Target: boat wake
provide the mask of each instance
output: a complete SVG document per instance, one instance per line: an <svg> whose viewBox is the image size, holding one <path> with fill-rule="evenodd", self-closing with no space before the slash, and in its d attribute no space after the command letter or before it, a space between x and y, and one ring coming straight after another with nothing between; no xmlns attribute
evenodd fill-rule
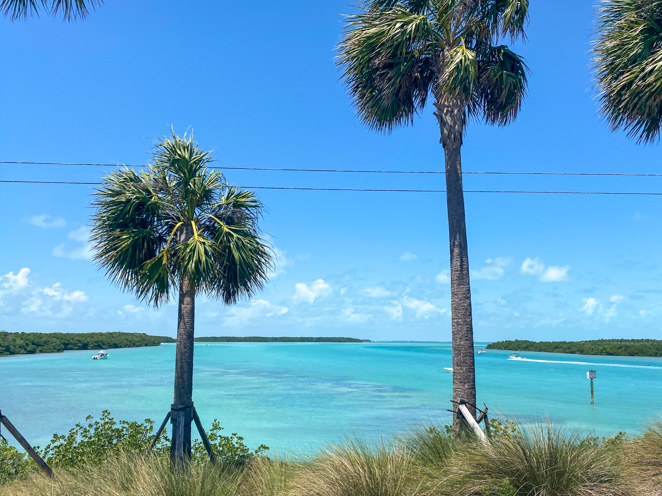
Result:
<svg viewBox="0 0 662 496"><path fill-rule="evenodd" d="M571 364L578 365L585 365L605 367L637 368L646 369L655 369L662 370L662 366L639 365L625 364L600 363L577 361L546 360L538 359L519 358L515 361L535 362L542 363Z"/></svg>

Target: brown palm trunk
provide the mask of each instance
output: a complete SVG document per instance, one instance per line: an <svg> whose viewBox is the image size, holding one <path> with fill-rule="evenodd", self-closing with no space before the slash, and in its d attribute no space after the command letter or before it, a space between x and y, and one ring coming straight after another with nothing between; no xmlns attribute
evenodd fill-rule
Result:
<svg viewBox="0 0 662 496"><path fill-rule="evenodd" d="M187 278L183 278L180 282L178 320L174 390L174 400L171 408L172 438L170 454L172 462L177 465L181 465L184 459L191 459L191 449L192 393L195 301L195 292Z"/></svg>
<svg viewBox="0 0 662 496"><path fill-rule="evenodd" d="M450 254L451 282L452 346L453 386L453 401L465 400L475 406L476 403L475 364L473 335L470 278L463 193L461 157L462 136L464 128L464 107L460 105L444 104L436 104L441 133L441 142L444 148ZM455 433L459 432L460 422L456 416L453 424ZM470 406L471 413L475 416L475 409Z"/></svg>

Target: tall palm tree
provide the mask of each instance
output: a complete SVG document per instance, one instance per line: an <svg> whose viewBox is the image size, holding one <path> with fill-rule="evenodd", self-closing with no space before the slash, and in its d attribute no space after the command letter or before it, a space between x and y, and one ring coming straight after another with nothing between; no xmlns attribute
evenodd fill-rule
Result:
<svg viewBox="0 0 662 496"><path fill-rule="evenodd" d="M602 113L613 130L624 129L629 137L643 144L659 140L662 121L662 0L602 0L599 10L598 19L599 38L594 48L595 58L595 69Z"/></svg>
<svg viewBox="0 0 662 496"><path fill-rule="evenodd" d="M185 135L182 139L173 133L171 138L164 138L156 143L150 167L144 173L126 168L107 175L96 195L91 239L96 249L95 260L111 280L125 290L134 292L138 298L157 307L168 301L177 290L179 299L174 390L174 400L171 408L172 430L171 456L176 463L191 455L192 389L195 300L196 294L205 293L229 305L263 287L271 267L273 258L270 248L260 234L257 222L263 207L253 192L227 185L221 173L208 168L212 156Z"/></svg>
<svg viewBox="0 0 662 496"><path fill-rule="evenodd" d="M489 124L506 125L516 117L526 91L527 69L523 59L498 41L506 37L512 40L523 38L529 0L373 0L362 3L357 12L347 17L344 35L339 45L339 64L344 70L344 78L362 121L371 128L389 133L397 126L410 124L431 98L440 130L440 142L444 147L450 251L453 369L453 399L458 402L461 398L475 405L476 395L470 282L462 181L461 148L468 118L482 119ZM459 421L455 420L455 427L459 430Z"/></svg>
<svg viewBox="0 0 662 496"><path fill-rule="evenodd" d="M0 0L0 11L6 16L13 20L22 19L32 15L39 15L40 11L45 11L49 15L55 16L60 15L67 21L85 18L96 6L102 4L104 0Z"/></svg>

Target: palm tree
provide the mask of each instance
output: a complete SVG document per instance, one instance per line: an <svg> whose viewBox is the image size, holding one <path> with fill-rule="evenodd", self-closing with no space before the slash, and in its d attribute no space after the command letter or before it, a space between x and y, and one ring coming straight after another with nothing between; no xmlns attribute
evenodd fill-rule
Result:
<svg viewBox="0 0 662 496"><path fill-rule="evenodd" d="M498 43L501 38L523 38L529 0L372 0L362 3L357 12L347 17L344 35L339 45L339 64L343 69L347 87L362 120L368 127L390 133L396 126L412 124L415 116L424 109L430 96L433 100L434 113L440 128L440 142L444 147L450 250L453 365L453 401L463 399L475 405L476 395L470 282L462 181L461 148L468 118L484 119L488 124L505 125L516 117L526 91L527 69L523 59L504 45ZM455 420L455 428L459 430L459 421Z"/></svg>
<svg viewBox="0 0 662 496"><path fill-rule="evenodd" d="M598 20L599 37L594 48L595 56L595 67L601 110L612 130L624 129L630 137L641 143L649 143L659 140L662 118L662 0L603 0L599 9Z"/></svg>
<svg viewBox="0 0 662 496"><path fill-rule="evenodd" d="M43 10L50 16L62 15L65 21L70 21L84 18L89 14L90 10L103 3L103 0L0 0L0 11L6 16L13 20L22 19L26 18L31 15L39 15L39 12Z"/></svg>
<svg viewBox="0 0 662 496"><path fill-rule="evenodd" d="M157 307L167 302L177 289L179 300L174 388L174 400L171 408L172 434L171 458L178 464L191 454L191 421L193 413L192 388L195 300L196 294L205 293L230 305L243 296L250 296L266 282L273 258L270 248L260 234L257 223L263 207L253 192L227 185L221 173L207 168L213 158L185 135L181 138L173 135L156 143L149 168L144 173L126 168L107 175L96 195L91 239L97 249L94 259L106 272L107 276L122 289L134 292L138 298Z"/></svg>

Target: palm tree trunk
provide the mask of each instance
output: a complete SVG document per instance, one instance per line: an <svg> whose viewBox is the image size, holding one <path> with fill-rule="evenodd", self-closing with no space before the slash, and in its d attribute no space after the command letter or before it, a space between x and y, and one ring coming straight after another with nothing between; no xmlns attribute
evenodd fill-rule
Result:
<svg viewBox="0 0 662 496"><path fill-rule="evenodd" d="M190 460L191 450L192 392L195 301L195 292L187 278L183 277L180 282L177 338L174 389L174 400L171 408L172 440L170 454L172 462L176 465L181 465L185 458Z"/></svg>
<svg viewBox="0 0 662 496"><path fill-rule="evenodd" d="M453 401L463 400L476 405L475 365L469 264L462 180L461 150L464 127L464 107L456 104L436 104L441 133L441 142L444 148L447 204L449 234L451 281L452 349L453 383ZM453 424L455 433L460 431L460 420L456 417ZM475 409L468 405L471 412L475 416Z"/></svg>

